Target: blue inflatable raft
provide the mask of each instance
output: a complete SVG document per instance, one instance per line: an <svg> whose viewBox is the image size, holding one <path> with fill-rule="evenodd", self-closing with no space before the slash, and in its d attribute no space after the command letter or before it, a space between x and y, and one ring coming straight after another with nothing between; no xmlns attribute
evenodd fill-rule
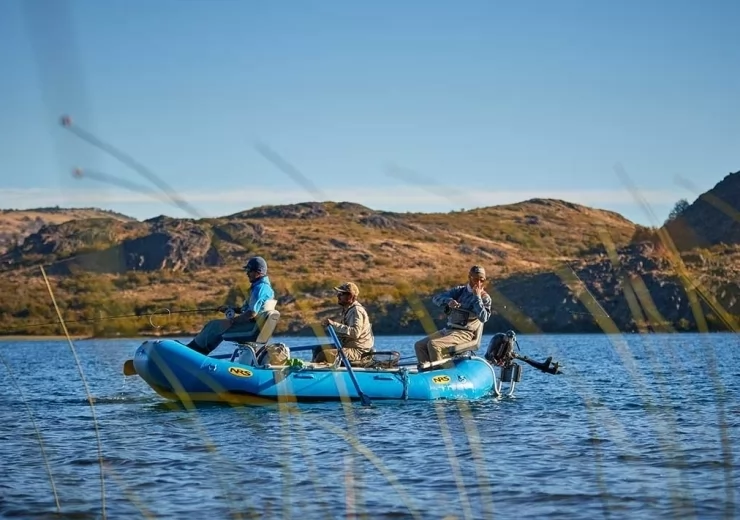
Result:
<svg viewBox="0 0 740 520"><path fill-rule="evenodd" d="M153 389L165 398L185 402L223 402L245 404L264 404L284 401L303 402L355 400L368 404L375 400L473 400L489 395L501 395L503 381L509 384L508 395L512 395L516 384L521 378L521 367L512 361L519 359L544 372L555 374L560 373L557 363L550 367L551 357L541 364L512 351L516 338L512 331L494 336L484 358L474 355L481 345L482 325L471 341L446 349L447 358L422 367L398 365L399 352L373 352L367 368L352 367L344 356L339 339L332 327L326 327L333 344L300 346L289 349L284 344L269 344L279 318L279 312L271 308L259 314L253 330L245 332L225 332L222 340L236 344L232 354L206 356L175 340L148 340L137 348L133 359L123 364L124 375L138 375ZM290 358L291 353L327 346L337 348L338 355L333 365L306 362ZM377 360L375 356L391 354L387 361Z"/></svg>
<svg viewBox="0 0 740 520"><path fill-rule="evenodd" d="M212 401L245 404L261 404L278 401L314 402L319 401L357 400L361 398L352 379L354 377L362 393L372 400L392 400L477 399L492 393L496 387L495 369L485 359L473 356L451 359L442 366L426 371L419 371L416 366L400 366L392 368L351 368L351 374L345 366L321 366L308 363L302 366L257 366L234 359L237 353L227 356L205 356L174 340L155 340L145 342L137 348L133 361L134 370L152 389L165 398L182 401Z"/></svg>

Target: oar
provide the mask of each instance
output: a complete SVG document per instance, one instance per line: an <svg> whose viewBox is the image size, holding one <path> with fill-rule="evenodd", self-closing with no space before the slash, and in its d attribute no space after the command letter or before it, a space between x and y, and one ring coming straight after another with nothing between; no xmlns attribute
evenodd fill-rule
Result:
<svg viewBox="0 0 740 520"><path fill-rule="evenodd" d="M123 369L123 373L125 376L129 376L136 375L137 373L132 359L129 359L124 362Z"/></svg>
<svg viewBox="0 0 740 520"><path fill-rule="evenodd" d="M362 392L358 382L349 362L342 348L341 342L340 342L332 325L328 325L327 330L332 339L340 357L345 366L350 377L361 400L363 406L369 406L371 402L370 398Z"/></svg>

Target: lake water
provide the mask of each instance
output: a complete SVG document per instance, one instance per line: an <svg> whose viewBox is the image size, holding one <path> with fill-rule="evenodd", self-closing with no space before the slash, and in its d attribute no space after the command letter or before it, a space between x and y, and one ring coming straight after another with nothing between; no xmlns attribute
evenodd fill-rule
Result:
<svg viewBox="0 0 740 520"><path fill-rule="evenodd" d="M284 410L277 407L252 408L212 405L190 410L163 401L138 377L123 378L121 368L140 340L94 340L74 342L82 373L68 344L62 341L0 342L0 516L28 518L55 517L58 505L64 518L111 518L403 518L721 518L739 517L740 457L740 341L732 334L682 335L627 335L519 336L522 352L539 360L551 354L565 366L563 376L546 375L526 366L514 398L488 398L473 402L382 402L367 408L337 403L311 404ZM412 354L414 337L379 337L377 347ZM312 343L310 338L282 338L289 345Z"/></svg>

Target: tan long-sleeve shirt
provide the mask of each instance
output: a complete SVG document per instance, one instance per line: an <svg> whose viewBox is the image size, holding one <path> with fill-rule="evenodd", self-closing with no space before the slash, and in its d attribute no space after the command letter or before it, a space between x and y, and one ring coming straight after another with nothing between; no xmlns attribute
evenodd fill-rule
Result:
<svg viewBox="0 0 740 520"><path fill-rule="evenodd" d="M359 302L355 301L344 310L341 317L341 323L331 322L342 344L342 348L355 349L363 351L368 351L372 350L374 343L374 337L372 331L372 326L368 315L365 309Z"/></svg>

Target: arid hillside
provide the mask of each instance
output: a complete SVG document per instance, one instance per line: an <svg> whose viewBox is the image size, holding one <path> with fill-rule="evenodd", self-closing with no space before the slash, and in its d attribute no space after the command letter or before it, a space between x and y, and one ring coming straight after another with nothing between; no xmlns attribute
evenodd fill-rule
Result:
<svg viewBox="0 0 740 520"><path fill-rule="evenodd" d="M37 231L46 224L60 224L72 220L82 220L92 218L110 218L125 221L130 221L135 219L114 212L92 208L71 209L59 208L40 208L29 210L18 210L8 209L0 210L0 254L16 244L21 243L29 235Z"/></svg>
<svg viewBox="0 0 740 520"><path fill-rule="evenodd" d="M490 332L510 327L531 332L570 332L727 329L734 327L740 312L740 248L731 224L726 241L713 236L703 249L690 248L675 249L666 230L643 229L618 214L557 200L535 199L515 204L446 213L385 213L353 203L313 202L292 205L259 207L225 217L195 220L158 217L143 222L102 214L42 226L0 255L0 288L6 296L0 304L0 327L5 333L58 334L59 326L38 326L55 318L39 266L44 266L70 327L76 333L98 335L152 333L148 318L99 319L118 315L208 308L241 300L249 282L239 268L251 254L267 258L281 313L279 332L309 334L319 319L336 311L331 287L347 279L361 286L361 299L371 311L376 333L418 334L442 321L429 302L432 294L450 285L465 282L468 266L479 263L487 268L496 313L485 329ZM191 312L154 320L162 334L190 333L214 313ZM736 173L730 184L740 182Z"/></svg>

